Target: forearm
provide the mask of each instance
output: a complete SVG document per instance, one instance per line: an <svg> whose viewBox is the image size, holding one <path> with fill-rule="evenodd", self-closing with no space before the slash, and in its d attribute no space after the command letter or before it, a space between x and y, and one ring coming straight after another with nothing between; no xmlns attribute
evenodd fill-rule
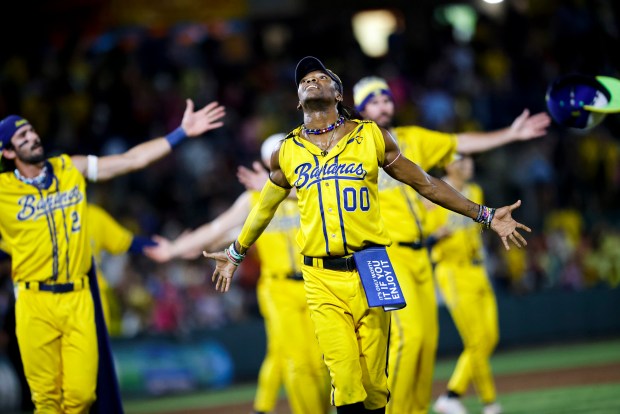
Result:
<svg viewBox="0 0 620 414"><path fill-rule="evenodd" d="M488 132L470 132L457 134L457 152L464 154L470 154L482 152L501 146L513 141L515 138L510 127L506 127L499 130Z"/></svg>
<svg viewBox="0 0 620 414"><path fill-rule="evenodd" d="M423 184L418 186L416 189L421 195L434 203L450 210L471 218L476 220L480 207L480 205L468 199L444 181L428 175L427 181Z"/></svg>
<svg viewBox="0 0 620 414"><path fill-rule="evenodd" d="M443 181L432 176L422 170L419 166L403 156L397 156L387 163L384 169L391 177L408 185L418 192L422 196L436 204L471 218L474 219L478 216L479 209L479 205L466 198L452 187Z"/></svg>
<svg viewBox="0 0 620 414"><path fill-rule="evenodd" d="M172 257L181 257L190 252L205 250L212 250L214 246L224 246L229 244L239 233L239 226L231 226L221 220L215 220L210 223L205 224L188 234L182 236L173 241L170 250Z"/></svg>
<svg viewBox="0 0 620 414"><path fill-rule="evenodd" d="M136 145L123 154L108 156L99 158L98 167L98 180L104 180L108 179L144 168L163 157L171 152L171 145L164 137L158 138Z"/></svg>
<svg viewBox="0 0 620 414"><path fill-rule="evenodd" d="M250 213L244 224L240 234L235 244L238 252L243 253L258 239L273 217L280 203L288 196L290 189L286 189L275 184L269 179L261 192L259 200Z"/></svg>

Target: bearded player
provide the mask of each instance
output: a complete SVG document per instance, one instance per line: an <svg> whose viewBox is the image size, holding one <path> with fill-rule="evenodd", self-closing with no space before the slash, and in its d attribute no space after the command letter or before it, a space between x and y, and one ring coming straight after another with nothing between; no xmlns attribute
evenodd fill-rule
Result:
<svg viewBox="0 0 620 414"><path fill-rule="evenodd" d="M439 331L436 300L431 264L427 249L426 210L419 195L409 187L391 177L383 171L379 176L379 198L382 216L392 240L388 252L402 288L408 307L392 313L390 336L389 386L392 397L386 411L391 414L410 413L420 414L427 413L431 398L434 365ZM375 121L380 126L389 130L405 156L427 171L434 167L441 167L450 161L455 152L468 153L482 152L511 142L531 139L543 136L551 120L545 112L531 116L526 109L509 127L490 132L472 132L453 134L438 132L415 126L394 127L392 123L395 109L392 93L386 81L378 77L367 77L360 80L353 88L355 106L364 118Z"/></svg>
<svg viewBox="0 0 620 414"><path fill-rule="evenodd" d="M13 114L0 121L0 142L3 171L0 175L0 237L7 245L12 257L12 275L16 291L16 331L25 372L38 413L86 413L96 399L97 376L105 369L113 369L109 349L103 349L108 342L106 330L99 336L94 322L96 318L103 323L100 303L94 300L98 293L86 218L86 178L92 181L102 181L143 168L171 152L172 147L189 137L194 137L223 125L224 108L214 102L195 112L192 100L188 100L181 126L169 135L140 144L121 154L102 157L62 155L46 159L41 139L32 125L22 117ZM117 395L117 404L102 396L98 406L99 412L123 412ZM100 351L102 355L103 368L98 368ZM117 386L115 378L111 387Z"/></svg>

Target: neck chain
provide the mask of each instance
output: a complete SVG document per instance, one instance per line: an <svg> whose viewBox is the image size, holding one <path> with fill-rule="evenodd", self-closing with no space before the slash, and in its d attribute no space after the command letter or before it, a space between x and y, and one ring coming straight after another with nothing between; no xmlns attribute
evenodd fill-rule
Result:
<svg viewBox="0 0 620 414"><path fill-rule="evenodd" d="M335 135L336 130L338 126L337 126L333 128L333 131L330 138L327 143L327 144L321 152L321 155L325 157L327 155Z"/></svg>
<svg viewBox="0 0 620 414"><path fill-rule="evenodd" d="M310 129L305 126L305 124L302 124L302 129L305 133L309 134L318 135L331 131L335 129L344 123L345 121L344 116L340 115L336 122L327 126L328 127L317 129Z"/></svg>
<svg viewBox="0 0 620 414"><path fill-rule="evenodd" d="M27 184L33 185L37 187L41 187L43 184L47 176L47 165L44 165L40 174L33 178L28 178L21 175L18 169L14 169L15 176L21 181Z"/></svg>

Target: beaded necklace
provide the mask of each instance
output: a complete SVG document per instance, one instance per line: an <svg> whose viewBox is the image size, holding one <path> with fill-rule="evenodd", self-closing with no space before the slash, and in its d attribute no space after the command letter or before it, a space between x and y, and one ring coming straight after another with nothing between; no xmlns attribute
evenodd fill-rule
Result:
<svg viewBox="0 0 620 414"><path fill-rule="evenodd" d="M318 135L331 131L343 124L345 121L344 116L340 115L336 122L332 124L331 124L324 128L310 129L305 126L305 124L302 124L302 129L305 133L309 134Z"/></svg>
<svg viewBox="0 0 620 414"><path fill-rule="evenodd" d="M14 169L15 176L21 181L27 184L32 185L36 187L41 187L43 184L47 176L47 165L44 165L40 174L32 178L28 178L21 175L18 169Z"/></svg>

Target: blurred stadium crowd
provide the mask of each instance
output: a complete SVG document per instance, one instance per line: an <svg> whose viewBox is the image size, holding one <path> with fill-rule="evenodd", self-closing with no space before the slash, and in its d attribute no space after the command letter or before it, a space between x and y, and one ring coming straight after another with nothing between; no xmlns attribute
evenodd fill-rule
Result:
<svg viewBox="0 0 620 414"><path fill-rule="evenodd" d="M236 178L236 167L258 159L261 141L269 135L290 130L301 122L293 76L295 62L305 55L316 55L344 79L346 102L351 103L351 86L364 75L385 76L393 89L400 125L414 124L449 132L499 128L508 125L525 107L534 112L545 111L545 90L550 81L561 74L576 72L620 77L618 5L611 1L521 1L506 2L501 16L485 13L472 6L477 20L471 40L459 40L452 26L437 18L441 2L406 2L392 9L400 24L389 39L387 55L372 59L363 53L350 28L353 9L325 10L327 2L303 12L268 18L239 18L169 24L102 26L91 9L76 15L61 9L52 16L67 14L58 24L46 23L46 33L27 43L11 44L7 27L1 33L7 46L0 49L0 117L15 112L29 119L38 130L49 153L113 154L144 140L167 133L179 125L186 97L201 105L215 99L227 107L226 126L198 140L185 143L154 167L110 182L90 184L90 201L100 205L136 234L174 237L215 217L244 190ZM519 143L476 157L477 179L487 193L487 204L496 206L523 199L517 218L533 228L527 249L503 251L496 238L487 238L487 261L498 295L522 294L543 289L584 289L599 285L617 287L620 283L620 117L612 115L594 130L581 132L552 127L547 137L528 143ZM226 295L215 294L210 281L211 265L203 259L158 265L141 256L104 257L103 268L113 290L112 335L133 336L149 333L185 334L204 327L216 327L258 315L254 289L259 270L257 260L246 260L232 292ZM0 313L10 301L11 287L8 261L0 263ZM94 10L105 2L92 2Z"/></svg>

